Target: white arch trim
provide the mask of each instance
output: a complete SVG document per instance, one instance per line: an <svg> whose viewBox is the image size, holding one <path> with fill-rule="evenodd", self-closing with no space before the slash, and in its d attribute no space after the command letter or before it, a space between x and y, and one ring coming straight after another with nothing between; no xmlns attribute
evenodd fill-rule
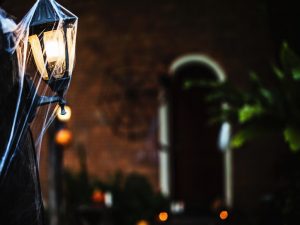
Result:
<svg viewBox="0 0 300 225"><path fill-rule="evenodd" d="M215 73L220 82L224 82L226 80L226 76L225 72L221 66L214 60L208 56L207 55L199 54L186 54L188 55L184 55L176 59L175 60L171 65L169 71L170 74L172 75L176 74L175 73L178 69L186 64L191 63L197 63L205 65L212 69Z"/></svg>

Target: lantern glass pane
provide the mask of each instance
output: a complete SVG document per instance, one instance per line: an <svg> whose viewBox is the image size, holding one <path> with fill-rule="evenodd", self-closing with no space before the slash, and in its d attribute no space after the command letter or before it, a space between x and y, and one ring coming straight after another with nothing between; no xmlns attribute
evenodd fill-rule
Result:
<svg viewBox="0 0 300 225"><path fill-rule="evenodd" d="M49 78L47 71L46 71L44 59L40 41L37 35L33 35L29 37L29 42L31 46L33 57L38 70L44 80L48 80Z"/></svg>
<svg viewBox="0 0 300 225"><path fill-rule="evenodd" d="M69 76L71 76L74 66L75 57L76 39L76 30L74 25L73 27L69 28L67 28L67 40L68 46L69 64L69 69L68 67Z"/></svg>
<svg viewBox="0 0 300 225"><path fill-rule="evenodd" d="M64 34L62 30L51 30L53 31L44 32L44 48L48 64L48 68L51 73L51 75L55 78L61 78L64 76L66 69L65 56L66 58L65 51L65 47Z"/></svg>

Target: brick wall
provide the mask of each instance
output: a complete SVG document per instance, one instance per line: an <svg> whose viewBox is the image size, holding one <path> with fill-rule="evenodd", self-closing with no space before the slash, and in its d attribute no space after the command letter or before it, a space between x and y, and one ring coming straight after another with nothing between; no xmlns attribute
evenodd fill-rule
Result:
<svg viewBox="0 0 300 225"><path fill-rule="evenodd" d="M117 0L87 0L83 1L67 0L59 2L70 9L80 17L79 23L76 67L68 96L68 100L73 110L73 116L69 126L74 135L73 145L65 151L64 165L68 168L79 170L79 161L76 152L76 146L83 145L87 154L88 169L90 174L104 179L117 170L121 170L126 173L136 171L144 174L149 177L154 186L158 187L158 174L156 136L157 120L157 93L159 86L157 79L160 74L167 71L171 62L181 55L189 53L197 53L206 54L214 59L224 68L228 77L242 85L250 69L265 73L270 59L274 54L267 18L266 8L260 1L247 0L243 1L201 0L178 1L140 0L125 1ZM143 138L131 139L119 134L116 130L118 126L118 119L112 127L110 122L119 114L124 114L120 121L125 124L131 114L136 118L134 126L142 129L145 133ZM27 8L33 1L21 7L17 0L10 0L4 6L9 11L17 16L24 15ZM47 177L46 172L47 149L45 145L42 151L41 170L41 180L45 185ZM131 103L126 96L135 86L135 93L143 93L143 90L151 90L155 94L147 95L141 95Z"/></svg>

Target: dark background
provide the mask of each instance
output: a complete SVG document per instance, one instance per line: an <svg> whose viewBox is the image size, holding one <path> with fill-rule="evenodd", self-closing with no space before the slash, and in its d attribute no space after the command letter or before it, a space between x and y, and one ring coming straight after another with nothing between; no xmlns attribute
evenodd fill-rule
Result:
<svg viewBox="0 0 300 225"><path fill-rule="evenodd" d="M221 65L226 72L227 77L239 85L244 85L248 73L253 70L263 75L270 73L270 63L278 61L277 56L282 42L287 41L296 52L300 53L300 43L299 18L296 3L290 0L282 2L277 1L247 0L242 1L202 0L177 1L139 0L124 1L116 0L89 0L81 1L61 0L61 4L79 16L77 59L71 87L68 94L69 103L73 106L73 117L70 127L76 139L70 149L65 152L64 165L74 171L79 170L77 150L79 145L86 149L89 175L103 178L119 169L127 173L138 171L149 178L154 187L158 187L157 152L156 137L157 133L157 99L160 86L158 80L160 75L167 72L172 62L182 54L197 53L208 55ZM256 207L258 198L269 192L270 188L277 180L276 166L285 149L271 142L254 143L242 151L236 152L235 165L235 183L236 205L248 213ZM27 12L34 1L8 0L2 6L19 20ZM45 145L42 152L41 171L41 180L46 191L46 167L47 151ZM190 143L189 135L180 145L197 147L199 143ZM178 99L177 106L179 111L186 107L187 101ZM201 158L202 152L193 151L188 160ZM187 128L191 134L201 129L192 125ZM196 178L191 174L185 178L190 181ZM190 122L177 119L186 126ZM181 173L185 175L189 173L183 169ZM190 94L195 98L200 93ZM124 121L130 121L129 125ZM180 187L180 183L175 187Z"/></svg>

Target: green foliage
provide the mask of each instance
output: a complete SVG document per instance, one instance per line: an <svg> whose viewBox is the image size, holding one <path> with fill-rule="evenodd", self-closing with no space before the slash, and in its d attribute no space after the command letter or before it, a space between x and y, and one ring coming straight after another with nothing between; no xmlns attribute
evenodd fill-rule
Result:
<svg viewBox="0 0 300 225"><path fill-rule="evenodd" d="M210 112L217 112L212 115L212 121L221 123L225 121L234 125L235 132L231 139L231 148L240 148L248 142L258 138L264 138L268 135L281 136L289 148L291 152L286 152L280 161L280 165L276 164L278 181L270 191L274 197L268 204L268 211L273 212L266 217L271 224L270 215L279 224L294 225L300 214L299 200L300 186L300 91L300 59L284 42L280 52L280 61L279 65L271 65L271 73L263 76L251 72L247 84L247 88L238 86L229 81L217 84L205 84L213 90L205 99L218 108ZM228 107L219 107L225 103Z"/></svg>
<svg viewBox="0 0 300 225"><path fill-rule="evenodd" d="M293 127L287 127L284 131L284 135L285 141L289 143L289 146L292 151L299 151L300 149L300 131L298 127L298 129Z"/></svg>
<svg viewBox="0 0 300 225"><path fill-rule="evenodd" d="M240 123L244 123L251 120L252 119L257 116L259 116L263 114L263 110L262 106L258 105L250 105L246 104L241 108L239 110L239 121Z"/></svg>
<svg viewBox="0 0 300 225"><path fill-rule="evenodd" d="M238 132L232 137L231 144L230 146L233 148L239 148L243 146L247 141L253 139L253 138L255 135L255 130L251 129L243 129Z"/></svg>
<svg viewBox="0 0 300 225"><path fill-rule="evenodd" d="M250 73L247 90L238 87L229 81L217 84L205 84L213 89L212 93L207 96L207 101L214 103L219 103L213 105L219 105L225 102L231 107L223 108L220 110L214 110L218 113L212 116L212 121L219 122L228 121L239 126L237 133L233 136L231 144L232 148L240 148L247 142L253 139L269 133L280 133L289 146L291 150L295 152L300 150L300 59L289 47L285 42L282 46L280 54L280 66L272 65L272 76L261 76L255 73Z"/></svg>

